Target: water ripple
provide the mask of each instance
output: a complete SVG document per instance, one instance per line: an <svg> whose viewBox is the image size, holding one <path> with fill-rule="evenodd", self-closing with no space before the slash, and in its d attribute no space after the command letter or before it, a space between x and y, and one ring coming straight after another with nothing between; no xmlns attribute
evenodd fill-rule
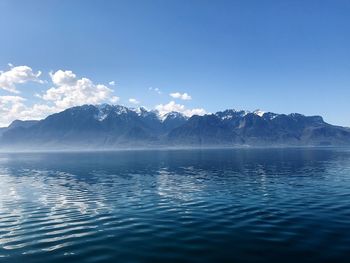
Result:
<svg viewBox="0 0 350 263"><path fill-rule="evenodd" d="M329 149L280 149L260 150L245 150L174 151L98 153L0 154L0 260L19 262L62 262L67 260L77 262L113 262L120 259L124 262L279 262L282 257L285 262L345 262L349 258L350 236L350 154L349 150Z"/></svg>

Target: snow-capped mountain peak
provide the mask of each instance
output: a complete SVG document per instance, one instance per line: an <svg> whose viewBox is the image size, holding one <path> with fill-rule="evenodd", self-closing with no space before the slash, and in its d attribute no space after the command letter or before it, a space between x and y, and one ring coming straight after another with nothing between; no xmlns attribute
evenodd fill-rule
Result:
<svg viewBox="0 0 350 263"><path fill-rule="evenodd" d="M259 109L258 109L254 111L253 110L253 114L258 115L256 116L262 117L265 113L265 112Z"/></svg>

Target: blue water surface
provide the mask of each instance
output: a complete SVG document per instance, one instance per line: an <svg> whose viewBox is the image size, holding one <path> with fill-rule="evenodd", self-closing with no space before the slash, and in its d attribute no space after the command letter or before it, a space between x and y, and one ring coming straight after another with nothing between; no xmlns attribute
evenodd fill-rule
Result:
<svg viewBox="0 0 350 263"><path fill-rule="evenodd" d="M249 149L165 150L101 152L47 153L0 153L0 262L211 262L350 262L350 150L334 148L294 148L288 149Z"/></svg>

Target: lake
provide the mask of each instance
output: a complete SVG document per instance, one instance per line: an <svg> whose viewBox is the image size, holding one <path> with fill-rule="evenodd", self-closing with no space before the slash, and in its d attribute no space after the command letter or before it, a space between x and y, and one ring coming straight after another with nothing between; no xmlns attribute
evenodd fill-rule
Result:
<svg viewBox="0 0 350 263"><path fill-rule="evenodd" d="M106 152L38 153L0 153L0 262L212 262L349 262L350 254L350 150L337 148L293 148L285 149L163 150Z"/></svg>

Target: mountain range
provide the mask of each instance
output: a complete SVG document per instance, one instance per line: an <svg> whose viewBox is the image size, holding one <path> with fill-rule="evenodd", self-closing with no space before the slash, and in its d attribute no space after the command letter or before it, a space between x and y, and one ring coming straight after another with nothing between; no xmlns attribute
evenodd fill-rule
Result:
<svg viewBox="0 0 350 263"><path fill-rule="evenodd" d="M238 111L231 109L201 116L196 115L188 117L178 112L171 112L161 116L158 111L141 108L134 109L118 105L85 105L70 108L59 113L53 114L42 120L36 121L24 121L16 120L7 127L0 129L0 150L53 149L111 149L141 147L201 147L274 146L350 146L350 128L336 126L326 123L321 116L306 116L295 113L286 115L259 111Z"/></svg>

